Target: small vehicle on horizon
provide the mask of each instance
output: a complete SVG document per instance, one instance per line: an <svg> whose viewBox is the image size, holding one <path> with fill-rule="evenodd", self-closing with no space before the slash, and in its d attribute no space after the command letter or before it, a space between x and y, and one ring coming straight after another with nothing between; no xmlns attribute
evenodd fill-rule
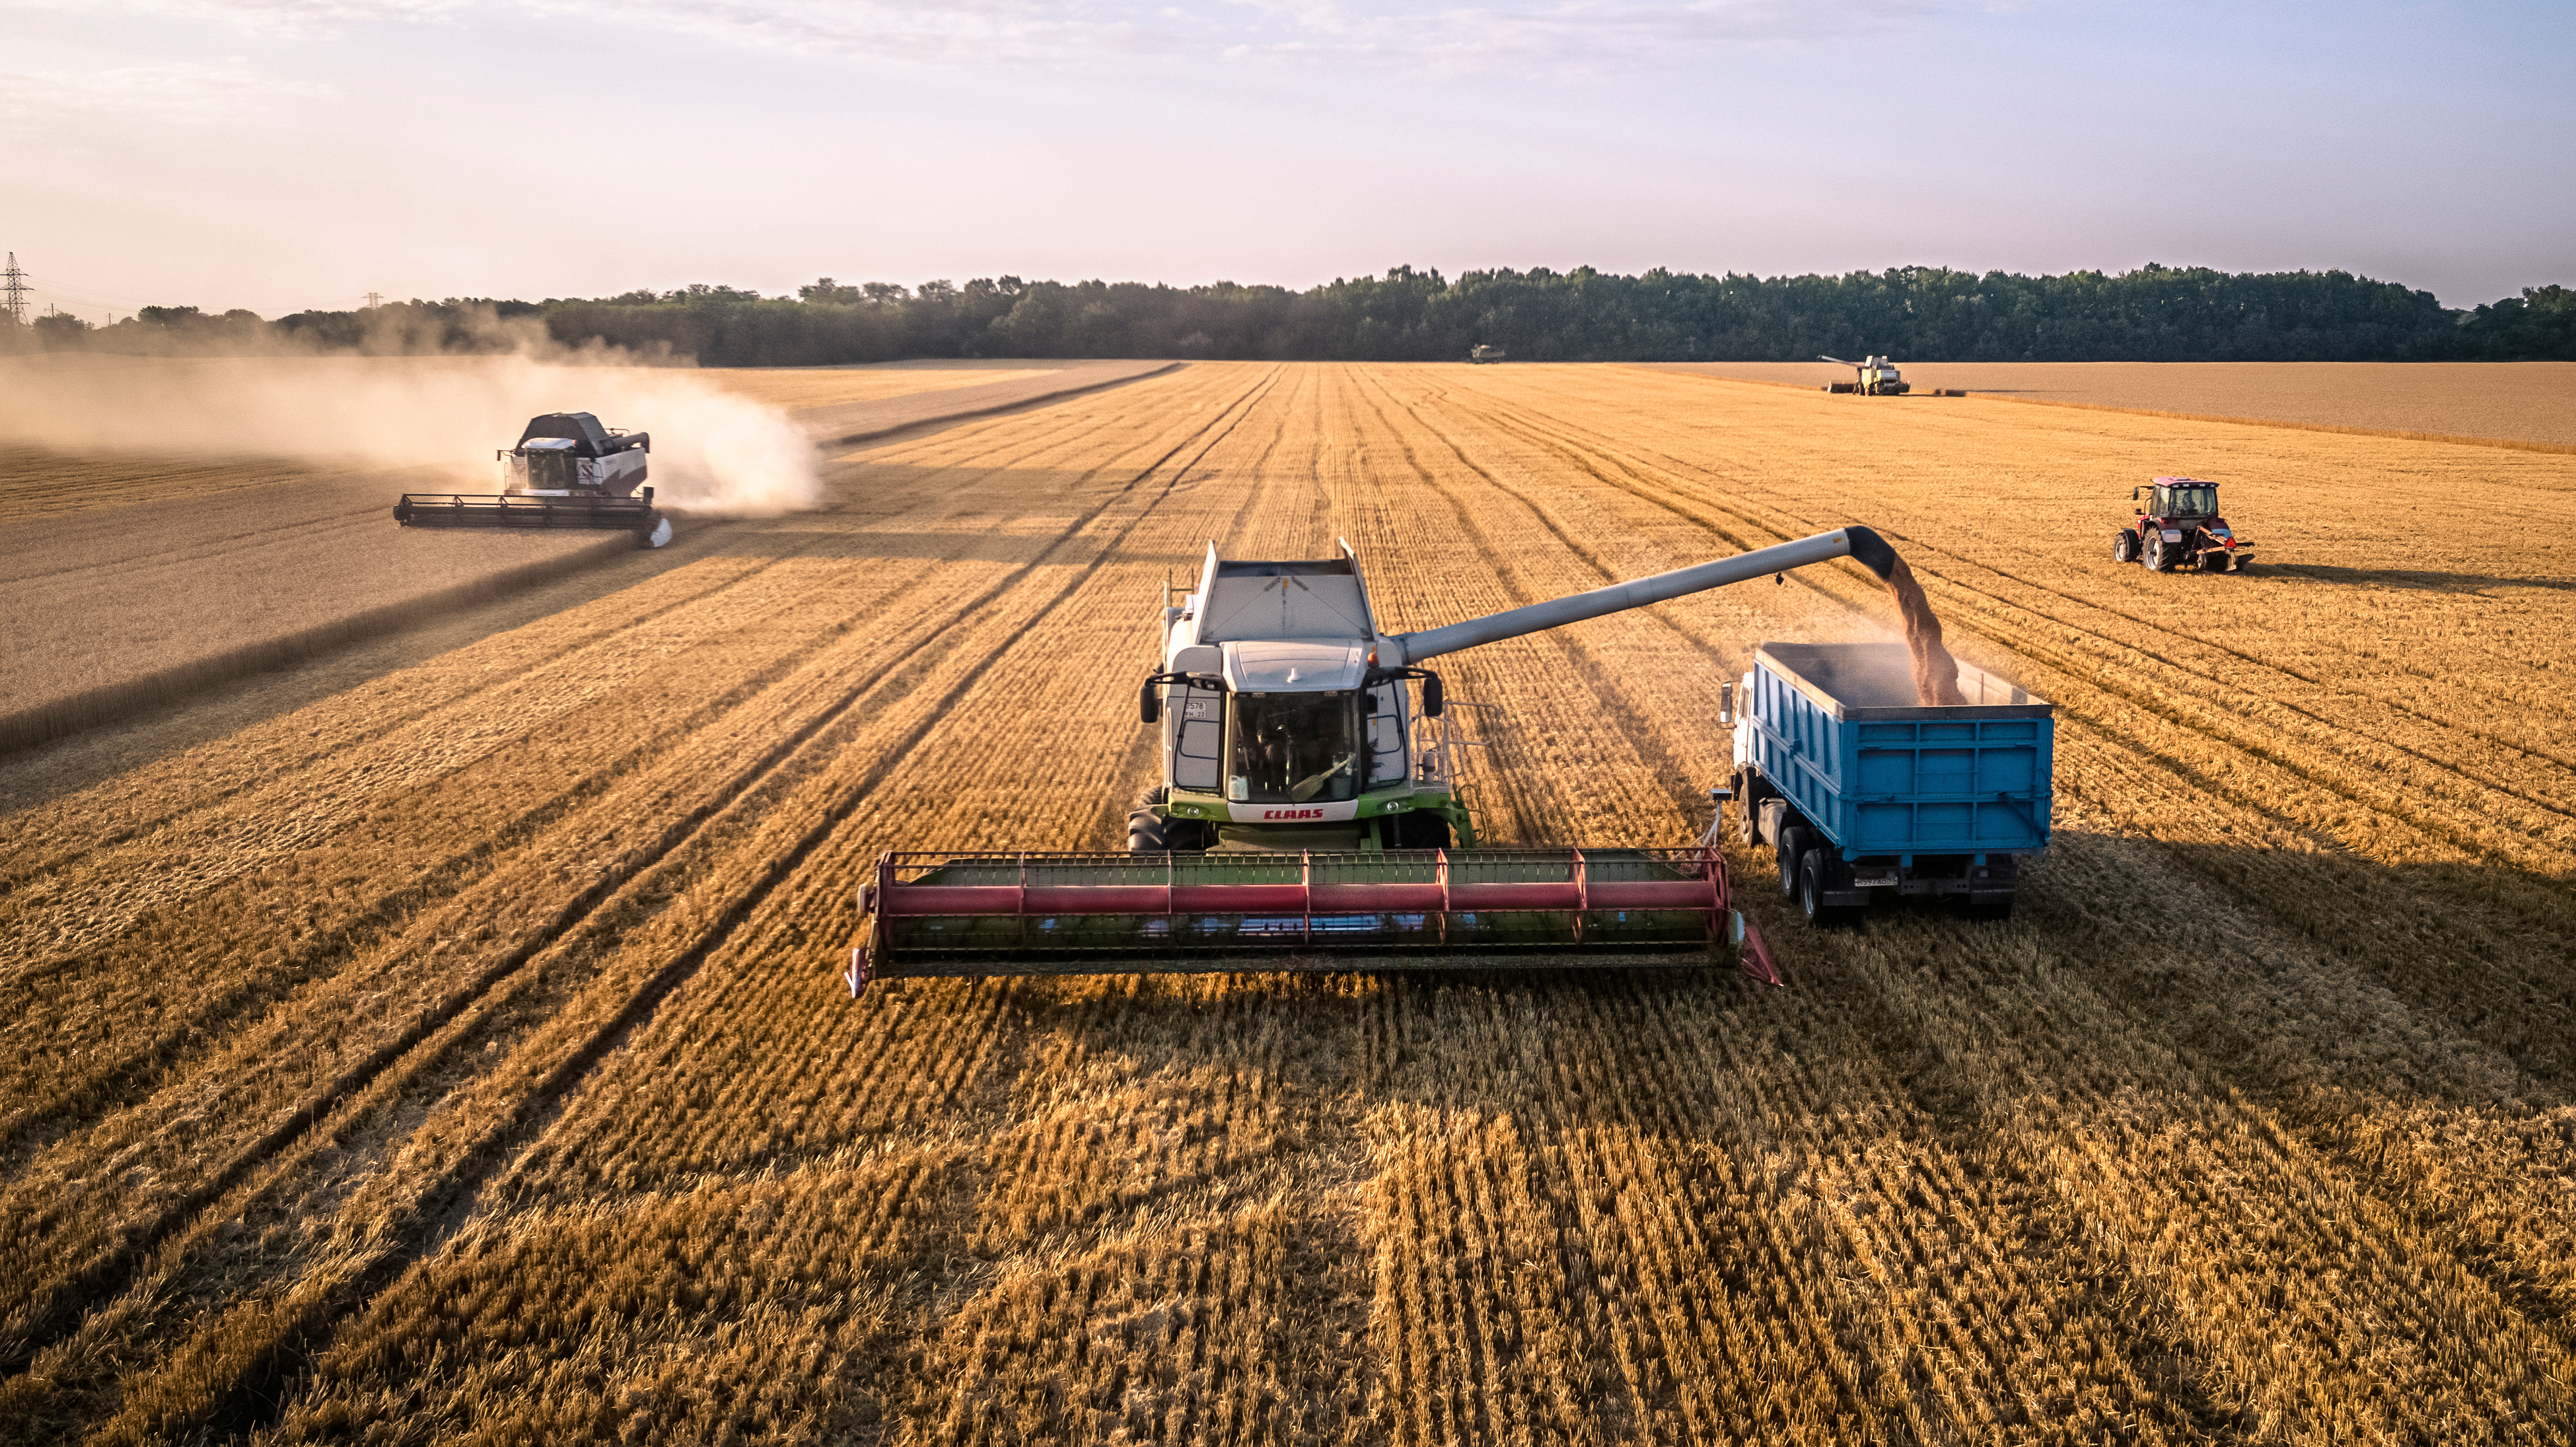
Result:
<svg viewBox="0 0 2576 1447"><path fill-rule="evenodd" d="M2236 535L2219 511L2216 483L2185 477L2166 476L2131 491L2136 522L2116 533L2111 554L2116 562L2140 562L2152 571L2167 572L2188 561L2201 573L2239 572L2251 561L2254 549Z"/></svg>

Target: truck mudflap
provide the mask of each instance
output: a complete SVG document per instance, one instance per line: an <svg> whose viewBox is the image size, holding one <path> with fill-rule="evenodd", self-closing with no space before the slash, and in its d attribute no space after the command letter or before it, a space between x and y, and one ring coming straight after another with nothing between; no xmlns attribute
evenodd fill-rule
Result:
<svg viewBox="0 0 2576 1447"><path fill-rule="evenodd" d="M1429 850L1346 853L887 853L859 895L865 922L843 977L855 998L871 979L980 975L1421 970L1673 966L1725 955L1763 984L1782 984L1766 940L1732 905L1729 874L1722 853L1704 845L1678 849Z"/></svg>

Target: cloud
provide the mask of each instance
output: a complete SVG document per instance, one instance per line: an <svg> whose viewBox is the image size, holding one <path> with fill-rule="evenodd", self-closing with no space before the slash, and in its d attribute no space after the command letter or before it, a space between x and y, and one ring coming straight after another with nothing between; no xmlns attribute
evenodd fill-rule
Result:
<svg viewBox="0 0 2576 1447"><path fill-rule="evenodd" d="M1199 59L1261 65L1329 66L1439 75L1491 74L1573 80L1686 64L1743 45L1833 38L1900 27L1940 9L1964 8L1953 0L1875 0L1856 8L1777 0L1575 0L1475 6L1340 3L1336 0L1232 0L1194 7L1076 0L972 0L940 5L908 0L620 0L537 0L536 9L674 30L735 44L841 57L983 66L1009 64L1092 69L1145 60Z"/></svg>
<svg viewBox="0 0 2576 1447"><path fill-rule="evenodd" d="M466 9L472 0L130 0L131 8L152 14L225 23L252 32L289 36L322 33L340 28L341 22L437 20Z"/></svg>
<svg viewBox="0 0 2576 1447"><path fill-rule="evenodd" d="M163 124L205 123L259 112L280 99L310 99L330 95L330 87L264 78L237 63L209 64L191 62L80 73L0 73L0 125L16 131L34 131L111 117L137 118Z"/></svg>

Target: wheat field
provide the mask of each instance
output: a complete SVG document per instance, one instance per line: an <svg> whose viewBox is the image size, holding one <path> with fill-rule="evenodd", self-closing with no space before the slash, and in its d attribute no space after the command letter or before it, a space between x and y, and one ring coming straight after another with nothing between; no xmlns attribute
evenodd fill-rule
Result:
<svg viewBox="0 0 2576 1447"><path fill-rule="evenodd" d="M2576 456L2048 408L1901 406L1612 367L1199 364L1083 397L830 456L820 509L731 526L678 566L632 558L274 707L138 723L112 752L68 741L0 761L0 1419L24 1442L2442 1442L2576 1442L2576 747L2576 595L2551 545L2576 522ZM1729 971L937 980L842 990L857 885L883 848L1112 848L1155 759L1133 712L1159 589L1204 550L1290 558L1356 545L1388 631L1427 627L1853 522L1888 535L1929 591L1957 654L2058 702L2057 838L2009 924L1906 911L1819 933L1781 907L1766 850L1733 859L1790 984L1763 991ZM1699 831L1728 762L1716 697L1761 641L1881 638L1892 616L1873 578L1842 562L1446 658L1450 694L1498 709L1483 823L1501 843L1673 844ZM2162 472L2211 476L2259 562L2244 576L2154 575L2108 558L2130 485Z"/></svg>

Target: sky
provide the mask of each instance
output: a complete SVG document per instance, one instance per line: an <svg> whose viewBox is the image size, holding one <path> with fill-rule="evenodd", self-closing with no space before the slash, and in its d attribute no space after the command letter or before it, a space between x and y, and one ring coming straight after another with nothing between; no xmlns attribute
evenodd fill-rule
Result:
<svg viewBox="0 0 2576 1447"><path fill-rule="evenodd" d="M1393 268L1796 273L1927 265L2033 273L2160 263L2240 270L2349 269L2469 306L2576 276L2576 4L2053 3L1928 0L1494 0L1476 3L787 0L0 0L0 237L46 304L102 321L149 303L278 314L386 298L592 296L709 281L783 295L805 282L987 277L1311 284Z"/></svg>

